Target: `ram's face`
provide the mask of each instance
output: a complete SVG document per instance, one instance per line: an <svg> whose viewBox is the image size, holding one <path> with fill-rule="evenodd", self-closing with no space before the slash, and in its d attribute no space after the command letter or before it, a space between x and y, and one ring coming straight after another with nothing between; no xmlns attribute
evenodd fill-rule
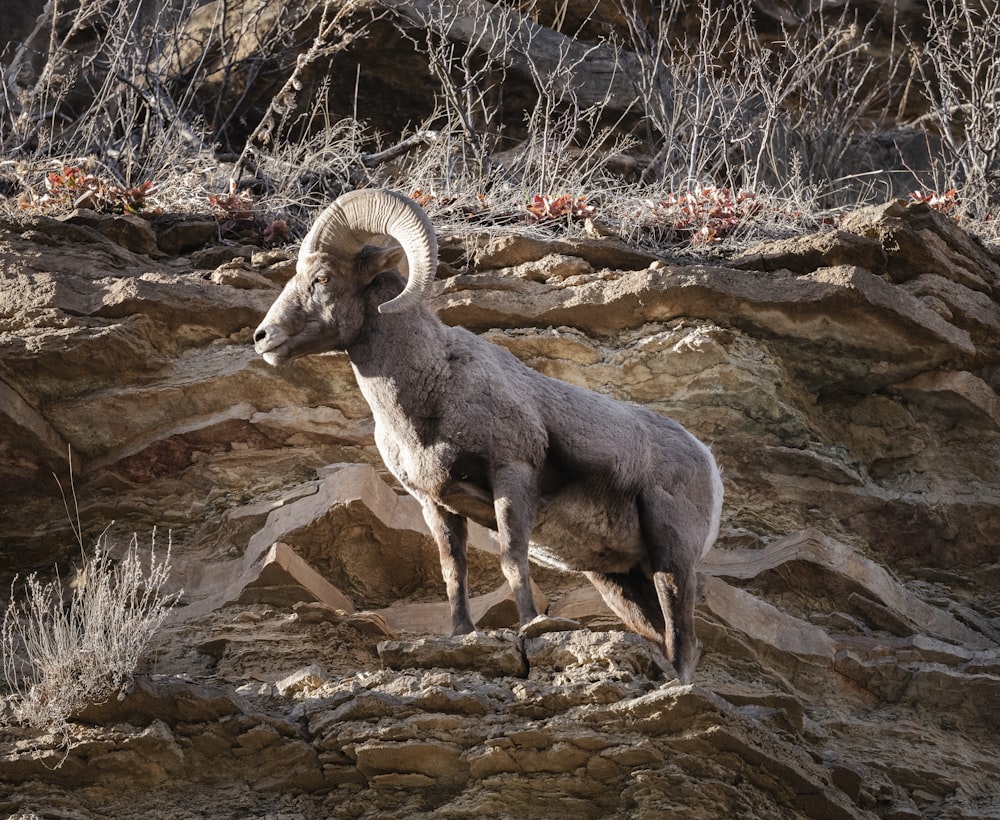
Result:
<svg viewBox="0 0 1000 820"><path fill-rule="evenodd" d="M255 348L271 366L310 354L345 349L357 334L362 318L363 308L354 290L354 276L344 275L349 267L325 254L313 254L312 258L300 259L295 276L289 281L254 333Z"/></svg>
<svg viewBox="0 0 1000 820"><path fill-rule="evenodd" d="M344 257L328 253L311 253L299 258L295 275L286 285L254 333L255 350L272 366L307 355L348 349L360 334L365 318L364 291L375 275L396 265L403 256L398 247L383 249L366 246L360 252Z"/></svg>

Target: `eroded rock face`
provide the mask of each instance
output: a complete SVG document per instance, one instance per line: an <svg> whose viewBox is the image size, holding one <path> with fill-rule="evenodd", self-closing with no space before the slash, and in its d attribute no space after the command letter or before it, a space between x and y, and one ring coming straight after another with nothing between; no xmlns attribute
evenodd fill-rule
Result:
<svg viewBox="0 0 1000 820"><path fill-rule="evenodd" d="M615 240L484 240L465 269L440 282L436 303L443 320L469 327L543 372L673 416L711 444L723 469L727 496L721 541L703 564L697 626L704 648L694 687L678 687L658 650L623 629L583 579L535 569L536 600L553 618L539 633L519 634L490 533L474 529L470 562L478 636L451 640L443 585L418 505L391 483L374 449L371 422L344 355L325 355L273 370L252 354L249 335L291 271L287 256L248 251L164 255L165 224L34 218L0 224L0 565L7 574L70 559L76 553L54 472L66 488L71 468L85 536L92 539L114 518L113 539L170 528L176 585L187 593L159 638L152 674L133 693L80 715L62 768L50 768L66 750L17 726L0 736L0 778L10 811L46 813L72 803L80 816L148 816L150 812L209 811L231 797L228 817L265 812L359 817L506 816L510 805L533 805L543 816L640 816L677 810L696 816L887 817L1000 816L995 737L1000 728L1000 572L1000 315L998 258L925 206L893 204L852 213L834 230L753 248L725 265L677 266L619 249ZM582 629L544 631L570 618Z"/></svg>
<svg viewBox="0 0 1000 820"><path fill-rule="evenodd" d="M45 780L56 796L81 786L104 801L102 809L131 814L122 794L137 788L151 791L143 805L163 806L166 792L183 790L186 810L210 810L211 799L236 779L253 783L256 805L274 805L279 794L292 795L299 809L365 817L407 817L416 811L444 815L508 816L512 798L529 802L546 816L604 817L643 814L674 804L697 817L756 816L864 818L913 814L935 796L960 812L983 806L1000 769L968 704L996 696L997 677L957 671L947 649L910 645L909 668L913 682L922 677L949 706L949 729L933 723L920 725L921 760L901 754L918 729L898 722L899 704L921 695L912 682L891 697L893 712L870 708L864 725L845 718L850 689L828 677L823 708L803 707L801 694L784 691L780 681L740 681L712 676L710 685L680 686L664 678L665 661L651 644L629 633L576 631L548 633L529 639L504 630L477 637L378 642L377 651L385 667L347 675L327 675L314 666L280 683L289 716L279 718L260 710L261 692L244 685L241 695L172 678L139 678L131 694L79 715L84 737L93 725L106 726L98 742L77 742L59 769L49 769L63 752L55 748L30 757L28 738L5 742L3 776L17 798L26 781ZM871 676L887 682L893 677L883 669Z"/></svg>

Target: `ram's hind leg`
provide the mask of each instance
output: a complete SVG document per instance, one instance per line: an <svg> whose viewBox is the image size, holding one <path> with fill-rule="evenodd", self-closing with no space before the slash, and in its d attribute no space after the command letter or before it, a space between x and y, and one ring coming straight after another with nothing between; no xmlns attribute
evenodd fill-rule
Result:
<svg viewBox="0 0 1000 820"><path fill-rule="evenodd" d="M699 522L697 511L685 506L683 496L679 499L662 491L655 491L653 495L641 499L639 507L640 523L646 545L649 568L664 623L662 643L682 682L689 684L700 653L700 645L695 633L694 614L697 580L696 569L706 537L705 525Z"/></svg>
<svg viewBox="0 0 1000 820"><path fill-rule="evenodd" d="M659 601L659 605L666 622L662 638L666 653L683 683L690 683L700 652L700 644L695 634L694 619L694 608L696 589L696 576L694 572L679 568L674 571L655 571L653 581Z"/></svg>
<svg viewBox="0 0 1000 820"><path fill-rule="evenodd" d="M438 547L440 563L452 614L452 635L459 635L473 632L475 628L471 616L468 594L467 539L467 522L465 518L449 511L429 501L425 501L422 506L424 517Z"/></svg>
<svg viewBox="0 0 1000 820"><path fill-rule="evenodd" d="M638 568L630 572L613 574L586 573L606 603L630 629L659 645L683 682L688 684L697 661L699 649L693 626L694 583L683 580L679 583L678 573L656 572L652 579Z"/></svg>
<svg viewBox="0 0 1000 820"><path fill-rule="evenodd" d="M607 605L631 630L663 647L664 643L663 638L665 626L657 592L651 579L639 569L635 569L628 573L606 573L586 572L586 576L599 592Z"/></svg>

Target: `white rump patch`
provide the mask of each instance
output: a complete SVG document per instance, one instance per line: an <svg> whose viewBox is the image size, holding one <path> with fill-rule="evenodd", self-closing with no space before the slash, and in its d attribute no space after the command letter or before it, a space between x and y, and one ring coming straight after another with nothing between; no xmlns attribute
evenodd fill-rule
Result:
<svg viewBox="0 0 1000 820"><path fill-rule="evenodd" d="M701 558L705 556L715 543L719 533L724 494L721 472L709 448L699 440L698 444L703 448L711 469L711 476L710 480L712 496L711 501L711 510L708 533L702 551Z"/></svg>

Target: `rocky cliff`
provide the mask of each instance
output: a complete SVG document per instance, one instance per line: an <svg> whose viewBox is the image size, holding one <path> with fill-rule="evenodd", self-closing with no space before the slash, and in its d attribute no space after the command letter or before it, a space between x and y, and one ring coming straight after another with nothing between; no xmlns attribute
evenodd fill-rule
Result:
<svg viewBox="0 0 1000 820"><path fill-rule="evenodd" d="M709 263L681 264L628 250L613 238L571 241L511 235L444 237L437 306L443 319L481 333L541 371L674 416L711 444L723 469L727 496L722 537L703 565L697 624L705 649L693 686L678 686L658 651L619 625L581 578L536 569L537 595L552 615L577 620L583 629L519 635L488 532L472 533L474 610L483 633L463 639L441 638L447 618L435 551L414 503L392 484L374 450L371 422L343 355L323 355L272 370L251 351L249 334L294 267L289 253L238 246L203 247L213 228L193 218L102 217L82 210L61 219L30 216L0 222L0 551L5 591L12 574L69 562L75 552L70 524L54 475L72 482L89 542L112 521L112 541L171 531L175 585L185 593L130 694L79 714L66 758L58 740L11 725L0 728L0 811L20 817L522 817L926 817L1000 817L1000 396L1000 259L928 206L894 203L855 212L815 235L765 244Z"/></svg>

